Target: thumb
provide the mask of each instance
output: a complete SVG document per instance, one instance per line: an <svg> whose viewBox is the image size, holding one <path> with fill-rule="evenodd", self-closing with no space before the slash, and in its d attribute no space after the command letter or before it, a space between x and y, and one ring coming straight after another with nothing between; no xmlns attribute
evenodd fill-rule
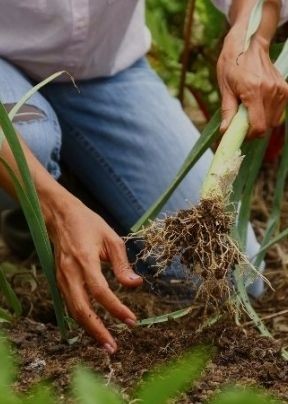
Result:
<svg viewBox="0 0 288 404"><path fill-rule="evenodd" d="M222 120L220 128L220 131L223 135L228 128L233 118L237 112L238 110L238 103L237 99L234 94L228 91L224 91L222 97L222 104L221 108L222 114Z"/></svg>

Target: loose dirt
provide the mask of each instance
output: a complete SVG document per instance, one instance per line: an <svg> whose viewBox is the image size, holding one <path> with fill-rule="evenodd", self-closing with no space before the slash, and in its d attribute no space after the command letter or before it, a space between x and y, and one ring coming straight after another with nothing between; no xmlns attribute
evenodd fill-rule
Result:
<svg viewBox="0 0 288 404"><path fill-rule="evenodd" d="M130 330L117 328L115 322L99 308L105 322L116 337L120 350L111 357L103 351L99 345L79 330L74 331L79 338L77 342L71 345L62 343L56 327L51 303L43 276L38 273L36 277L37 286L32 293L30 284L18 285L17 293L22 297L26 315L14 324L6 326L6 331L19 358L20 373L14 387L20 391L26 391L34 384L41 380L50 380L58 392L58 397L65 403L70 402L69 393L69 385L73 369L78 363L83 363L103 376L107 383L117 384L125 395L129 396L141 378L158 364L167 362L198 344L213 344L217 350L209 365L196 385L191 387L190 391L182 396L177 402L182 403L204 403L220 388L228 384L237 384L261 387L284 402L288 402L288 363L283 360L280 353L281 347L288 346L287 266L288 258L288 243L284 242L270 251L267 258L267 277L276 291L269 291L258 301L253 302L258 312L274 335L277 341L272 341L259 335L247 318L242 318L242 327L237 327L232 320L224 319L213 326L199 331L199 319L202 307L196 305L191 314L184 318L159 325ZM180 308L181 304L173 299L173 303L166 298L152 295L143 288L137 291L128 292L120 288L112 280L112 286L122 300L136 312L139 318L162 314ZM253 223L260 239L263 234L273 194L274 170L270 168L265 168L257 185L253 206ZM288 226L288 202L284 202L282 224L283 228Z"/></svg>

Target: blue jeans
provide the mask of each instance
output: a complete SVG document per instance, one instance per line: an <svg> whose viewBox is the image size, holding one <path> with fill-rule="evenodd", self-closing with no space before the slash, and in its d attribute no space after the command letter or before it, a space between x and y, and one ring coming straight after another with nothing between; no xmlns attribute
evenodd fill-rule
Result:
<svg viewBox="0 0 288 404"><path fill-rule="evenodd" d="M170 95L166 87L143 58L134 65L113 77L96 79L78 82L79 93L71 82L50 84L27 103L35 109L39 116L34 119L24 119L27 114L19 117L15 125L34 153L51 174L57 179L60 173L58 162L59 158L60 142L62 131L62 159L89 190L96 199L126 232L167 187L198 138L198 131L185 114L177 100ZM164 210L170 213L197 203L202 182L207 172L213 155L211 151L207 151L187 176L166 205ZM31 86L29 79L7 62L0 60L0 101L5 104L15 103ZM250 226L247 247L248 256L254 256L260 247ZM254 289L255 294L259 294L263 287L262 282L258 281Z"/></svg>

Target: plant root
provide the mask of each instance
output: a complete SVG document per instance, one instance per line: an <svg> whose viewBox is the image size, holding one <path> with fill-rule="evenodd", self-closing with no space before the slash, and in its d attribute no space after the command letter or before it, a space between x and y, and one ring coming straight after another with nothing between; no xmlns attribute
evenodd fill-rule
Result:
<svg viewBox="0 0 288 404"><path fill-rule="evenodd" d="M207 307L212 305L216 308L223 307L224 302L231 302L230 295L233 290L232 272L236 265L247 264L248 260L231 237L230 234L234 221L233 213L227 212L222 202L215 200L202 200L198 205L189 209L180 211L175 215L156 220L139 232L136 236L143 238L145 245L138 258L144 261L153 259L158 273L164 271L176 257L191 275L195 276L199 279L196 294L196 299L205 303Z"/></svg>

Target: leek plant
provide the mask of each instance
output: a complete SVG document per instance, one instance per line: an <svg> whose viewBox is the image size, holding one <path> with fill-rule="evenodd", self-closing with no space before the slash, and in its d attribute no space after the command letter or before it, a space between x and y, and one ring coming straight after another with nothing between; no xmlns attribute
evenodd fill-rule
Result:
<svg viewBox="0 0 288 404"><path fill-rule="evenodd" d="M287 165L288 147L286 143L280 167L276 193L272 213L260 252L252 264L243 252L246 246L246 238L250 212L250 204L254 183L261 165L268 139L255 141L245 160L240 151L249 127L248 114L244 106L240 105L239 110L221 141L203 185L199 205L179 212L171 216L151 222L158 214L176 188L208 146L210 141L215 138L220 120L216 114L190 153L176 177L166 191L132 228L137 237L142 235L147 245L141 254L141 258L153 257L161 271L176 258L184 264L190 272L196 275L201 280L196 297L204 297L206 302L218 307L223 307L223 302L229 307L242 306L264 335L271 336L251 306L245 287L261 275L257 268L262 261L268 247L288 234L285 232L271 241L280 219L280 208L285 180L287 176ZM243 53L248 49L251 39L257 30L261 21L263 0L259 0L252 11L243 48ZM274 64L286 80L288 76L288 41ZM231 272L233 273L236 283L231 280ZM241 176L245 170L250 173ZM202 149L199 145L205 145Z"/></svg>

